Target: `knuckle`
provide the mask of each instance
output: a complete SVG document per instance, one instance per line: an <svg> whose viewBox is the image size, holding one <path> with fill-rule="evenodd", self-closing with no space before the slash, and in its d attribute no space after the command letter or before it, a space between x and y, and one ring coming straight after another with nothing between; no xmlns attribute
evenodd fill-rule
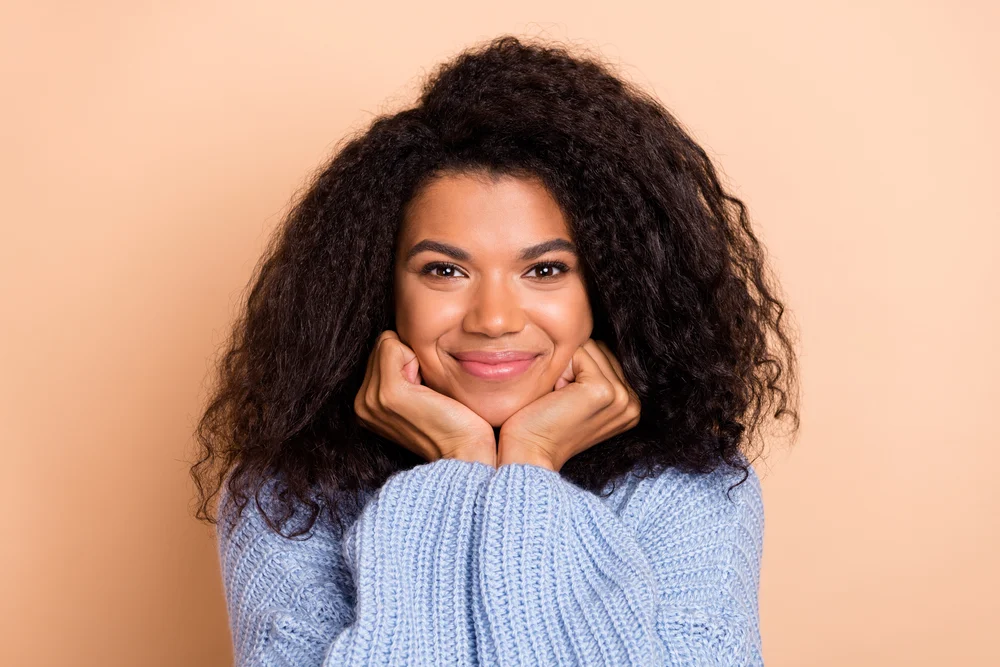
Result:
<svg viewBox="0 0 1000 667"><path fill-rule="evenodd" d="M627 390L622 386L617 386L615 389L615 396L614 403L623 412L628 409L631 403L631 396Z"/></svg>
<svg viewBox="0 0 1000 667"><path fill-rule="evenodd" d="M358 396L355 402L355 412L362 415L367 416L374 414L376 406L372 402L371 397L369 393L367 393Z"/></svg>
<svg viewBox="0 0 1000 667"><path fill-rule="evenodd" d="M637 417L641 411L641 403L635 396L630 393L625 411L626 415L632 418Z"/></svg>
<svg viewBox="0 0 1000 667"><path fill-rule="evenodd" d="M389 407L392 404L395 397L395 393L391 387L384 383L380 385L376 395L377 399L379 405L385 408Z"/></svg>
<svg viewBox="0 0 1000 667"><path fill-rule="evenodd" d="M629 429L639 423L641 416L641 403L633 397L626 410L626 415L629 419Z"/></svg>
<svg viewBox="0 0 1000 667"><path fill-rule="evenodd" d="M596 401L603 406L608 406L612 404L616 398L614 389L608 381L603 383L595 383L593 389L593 394Z"/></svg>
<svg viewBox="0 0 1000 667"><path fill-rule="evenodd" d="M395 339L385 338L380 340L377 346L377 353L379 354L382 361L386 361L393 348L396 343Z"/></svg>

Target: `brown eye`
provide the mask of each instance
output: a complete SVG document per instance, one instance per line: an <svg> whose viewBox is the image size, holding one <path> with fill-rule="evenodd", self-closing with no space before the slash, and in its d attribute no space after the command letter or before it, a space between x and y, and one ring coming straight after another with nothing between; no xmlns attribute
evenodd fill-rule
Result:
<svg viewBox="0 0 1000 667"><path fill-rule="evenodd" d="M452 275L442 275L433 273L438 270L456 271L460 272L460 269L456 265L443 262L432 262L421 269L420 274L423 275L429 275L434 278L445 279L456 277Z"/></svg>
<svg viewBox="0 0 1000 667"><path fill-rule="evenodd" d="M565 264L561 262L547 262L534 265L530 270L538 270L543 269L547 271L546 275L541 275L537 277L541 280L552 280L561 276L561 275L569 272L569 267ZM559 272L553 274L551 269L555 269Z"/></svg>

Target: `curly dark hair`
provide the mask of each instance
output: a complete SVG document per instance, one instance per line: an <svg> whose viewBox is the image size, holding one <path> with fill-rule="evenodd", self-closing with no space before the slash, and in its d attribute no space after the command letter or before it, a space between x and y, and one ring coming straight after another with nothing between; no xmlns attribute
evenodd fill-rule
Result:
<svg viewBox="0 0 1000 667"><path fill-rule="evenodd" d="M595 445L568 460L559 473L581 487L598 494L629 472L645 477L670 467L705 474L724 464L747 471L750 450L768 413L789 417L798 430L795 353L762 246L753 233L745 204L724 189L708 155L656 99L617 75L598 56L571 53L568 47L505 35L463 52L428 76L415 107L376 117L364 132L344 139L330 162L316 172L275 233L253 276L249 293L217 368L219 381L195 432L202 449L190 470L200 495L196 518L216 523L209 504L222 490L240 510L254 497L271 528L280 533L301 508L307 516L286 537L305 534L324 510L343 528L346 517L357 511L364 493L379 488L392 473L427 461L362 426L353 411L354 398L364 378L368 355L381 331L394 328L393 275L396 236L407 202L436 175L476 173L540 178L564 210L580 256L594 319L592 338L606 342L620 361L627 380L641 398L642 419L636 427ZM269 481L279 482L273 506L261 507L261 491Z"/></svg>

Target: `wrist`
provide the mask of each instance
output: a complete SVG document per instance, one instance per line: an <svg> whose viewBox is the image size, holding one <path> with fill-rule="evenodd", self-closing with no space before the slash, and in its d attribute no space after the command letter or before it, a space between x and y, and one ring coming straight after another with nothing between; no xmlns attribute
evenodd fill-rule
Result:
<svg viewBox="0 0 1000 667"><path fill-rule="evenodd" d="M470 454L454 453L440 457L443 459L451 459L484 464L494 468L498 467L495 454L492 456L481 454Z"/></svg>
<svg viewBox="0 0 1000 667"><path fill-rule="evenodd" d="M530 464L549 469L558 472L559 468L547 455L538 448L529 445L508 443L501 440L501 442L497 456L497 467L508 464Z"/></svg>
<svg viewBox="0 0 1000 667"><path fill-rule="evenodd" d="M497 467L497 453L495 443L489 446L485 446L465 447L450 451L441 453L441 458L458 460L481 463L489 466L495 468Z"/></svg>

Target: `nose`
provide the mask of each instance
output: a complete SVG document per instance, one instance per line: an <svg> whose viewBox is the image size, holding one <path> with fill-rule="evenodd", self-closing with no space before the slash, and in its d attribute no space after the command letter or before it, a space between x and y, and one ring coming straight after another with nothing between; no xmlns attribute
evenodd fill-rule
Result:
<svg viewBox="0 0 1000 667"><path fill-rule="evenodd" d="M509 277L498 274L490 276L483 278L473 290L463 323L464 331L471 333L482 333L491 337L498 337L508 333L515 333L523 330L525 318L518 294Z"/></svg>

